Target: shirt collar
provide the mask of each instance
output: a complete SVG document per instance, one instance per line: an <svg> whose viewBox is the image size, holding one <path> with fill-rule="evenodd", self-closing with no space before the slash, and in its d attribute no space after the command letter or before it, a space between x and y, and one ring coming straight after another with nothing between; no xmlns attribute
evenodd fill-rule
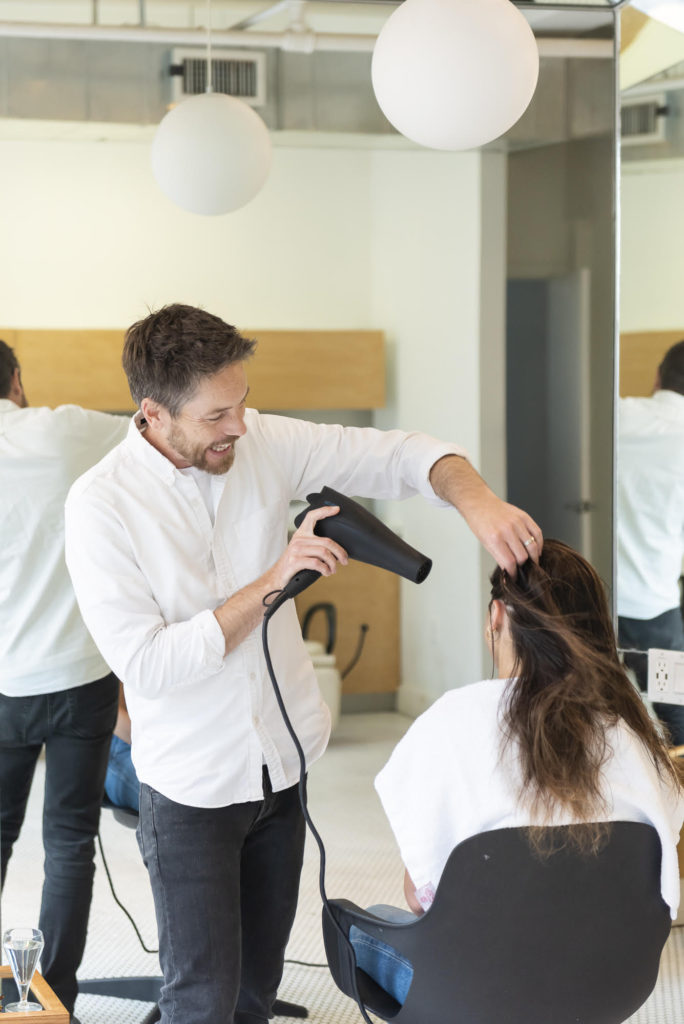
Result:
<svg viewBox="0 0 684 1024"><path fill-rule="evenodd" d="M174 483L177 471L169 459L160 452L143 437L144 420L140 411L131 418L128 434L124 442L135 458L147 466L152 472L170 486Z"/></svg>
<svg viewBox="0 0 684 1024"><path fill-rule="evenodd" d="M660 389L655 391L652 397L659 404L671 409L680 411L684 414L684 395L674 391L666 389Z"/></svg>
<svg viewBox="0 0 684 1024"><path fill-rule="evenodd" d="M684 394L680 394L679 391L669 391L665 388L662 388L658 391L654 391L651 396L651 400L657 403L658 410L667 416L669 414L679 420L684 416Z"/></svg>
<svg viewBox="0 0 684 1024"><path fill-rule="evenodd" d="M20 406L10 399L4 398L0 400L0 413L12 412L21 410Z"/></svg>

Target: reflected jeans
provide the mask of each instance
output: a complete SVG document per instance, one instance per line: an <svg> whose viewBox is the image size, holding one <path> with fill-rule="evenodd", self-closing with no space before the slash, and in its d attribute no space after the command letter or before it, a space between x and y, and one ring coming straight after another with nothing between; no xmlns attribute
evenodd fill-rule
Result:
<svg viewBox="0 0 684 1024"><path fill-rule="evenodd" d="M399 1003L403 1004L410 988L413 972L412 964L403 957L392 947L373 936L367 934L357 927L352 925L349 935L356 956L357 966L372 978ZM386 905L378 905L368 908L370 913L394 923L406 924L416 920L416 916L409 911Z"/></svg>
<svg viewBox="0 0 684 1024"><path fill-rule="evenodd" d="M113 734L112 738L105 782L105 793L112 804L118 807L131 809L135 811L139 811L139 781L131 759L131 745Z"/></svg>
<svg viewBox="0 0 684 1024"><path fill-rule="evenodd" d="M98 828L110 739L117 718L118 682L112 674L99 680L56 693L22 697L0 696L0 821L1 877L3 885L13 845L22 827L35 766L44 744L46 756L45 788L43 809L44 881L38 926L44 934L45 942L40 971L68 1011L72 1013L77 993L76 971L81 961L85 945L94 873L94 840ZM13 884L22 884L19 864Z"/></svg>
<svg viewBox="0 0 684 1024"><path fill-rule="evenodd" d="M618 616L618 643L621 648L634 648L641 651L646 651L650 648L684 651L684 628L681 609L677 607L667 611L656 617L647 620L635 619L623 616ZM653 708L660 721L664 724L669 732L673 746L684 744L684 706L654 702ZM627 653L623 655L625 665L634 671L640 690L647 692L648 662L647 654Z"/></svg>
<svg viewBox="0 0 684 1024"><path fill-rule="evenodd" d="M282 974L285 950L295 914L304 847L304 823L296 786L274 794L264 767L264 799L216 808L197 808L176 803L143 783L140 790L139 845L152 885L159 937L160 959L164 980L160 998L161 1024L267 1024Z"/></svg>

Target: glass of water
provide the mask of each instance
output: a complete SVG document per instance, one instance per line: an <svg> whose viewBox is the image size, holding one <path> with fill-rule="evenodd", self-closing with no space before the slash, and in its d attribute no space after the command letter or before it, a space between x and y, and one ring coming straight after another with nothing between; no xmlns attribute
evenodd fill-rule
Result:
<svg viewBox="0 0 684 1024"><path fill-rule="evenodd" d="M41 931L34 928L14 928L5 932L3 936L3 947L13 974L15 982L19 991L20 1001L9 1004L5 1007L5 1012L36 1012L42 1010L42 1005L27 1000L28 993L33 976L44 945L44 939Z"/></svg>

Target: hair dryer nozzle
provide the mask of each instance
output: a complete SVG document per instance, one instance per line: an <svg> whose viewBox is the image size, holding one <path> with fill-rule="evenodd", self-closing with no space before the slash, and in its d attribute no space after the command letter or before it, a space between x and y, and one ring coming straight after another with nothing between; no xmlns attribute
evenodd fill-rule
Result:
<svg viewBox="0 0 684 1024"><path fill-rule="evenodd" d="M429 575L433 561L406 543L371 513L357 502L324 485L320 493L308 495L309 507L296 516L295 525L299 528L305 516L311 509L326 506L339 506L340 511L337 515L321 520L316 525L314 533L334 540L343 547L351 558L385 569L416 583L421 583Z"/></svg>

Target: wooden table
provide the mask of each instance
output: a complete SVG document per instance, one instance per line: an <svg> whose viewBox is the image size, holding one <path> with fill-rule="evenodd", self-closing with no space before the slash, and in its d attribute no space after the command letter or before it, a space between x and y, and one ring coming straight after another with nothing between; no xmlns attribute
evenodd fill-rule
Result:
<svg viewBox="0 0 684 1024"><path fill-rule="evenodd" d="M8 1022L13 1019L17 1021L28 1021L33 1020L42 1024L69 1024L70 1016L68 1012L58 999L42 976L36 970L32 982L29 997L32 1001L40 1003L43 1009L39 1011L16 1014L8 1014L6 1018ZM2 965L0 969L0 978L12 978L11 969L8 965Z"/></svg>

